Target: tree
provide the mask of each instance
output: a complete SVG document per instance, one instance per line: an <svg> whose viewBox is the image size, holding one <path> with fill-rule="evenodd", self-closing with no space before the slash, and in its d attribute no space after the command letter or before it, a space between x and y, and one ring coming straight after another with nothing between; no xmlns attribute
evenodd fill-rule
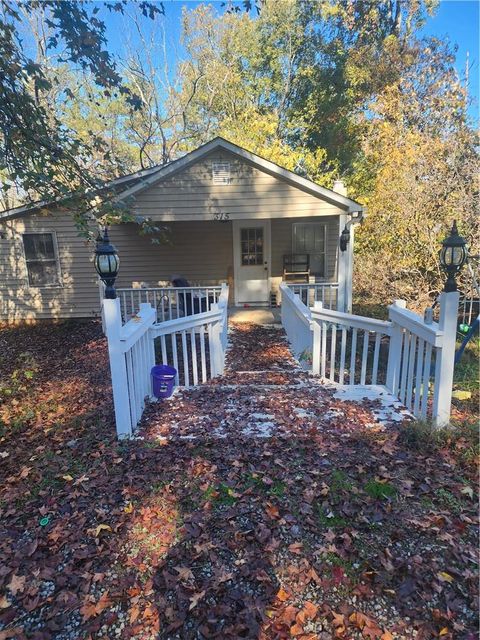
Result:
<svg viewBox="0 0 480 640"><path fill-rule="evenodd" d="M70 207L74 207L77 224L85 233L87 228L87 211L92 207L92 200L104 185L94 172L87 170L91 155L104 153L104 159L108 159L108 150L104 150L103 139L92 134L88 143L67 126L49 106L47 95L60 86L57 66L51 74L42 64L42 60L33 60L24 51L19 31L21 20L20 7L10 0L0 0L0 171L4 178L2 189L7 191L15 186L28 199L60 200ZM104 21L98 17L99 7L85 2L42 0L31 0L27 4L30 11L43 11L50 34L43 42L43 54L52 51L61 51L60 60L63 64L89 72L93 85L102 91L107 98L116 93L123 95L131 108L138 107L138 97L126 87L106 46ZM164 10L162 4L141 1L138 6L144 15L152 19ZM104 2L103 6L110 11L123 11L126 1ZM93 90L85 89L85 99L93 100ZM72 91L66 87L64 96L74 99Z"/></svg>

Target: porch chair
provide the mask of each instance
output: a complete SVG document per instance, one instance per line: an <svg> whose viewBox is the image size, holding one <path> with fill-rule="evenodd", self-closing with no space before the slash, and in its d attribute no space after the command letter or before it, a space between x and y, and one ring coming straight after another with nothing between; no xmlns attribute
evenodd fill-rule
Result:
<svg viewBox="0 0 480 640"><path fill-rule="evenodd" d="M310 258L309 254L288 254L283 256L283 279L285 282L300 283L309 283L310 271Z"/></svg>
<svg viewBox="0 0 480 640"><path fill-rule="evenodd" d="M179 309L181 317L205 312L216 302L214 296L207 296L201 293L190 292L185 296L179 295ZM187 279L181 277L172 277L172 285L176 288L190 287L191 286Z"/></svg>

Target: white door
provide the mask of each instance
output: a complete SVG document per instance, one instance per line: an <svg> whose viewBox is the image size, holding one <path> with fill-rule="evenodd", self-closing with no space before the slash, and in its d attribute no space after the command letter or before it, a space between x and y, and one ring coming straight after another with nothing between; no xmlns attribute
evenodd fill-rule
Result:
<svg viewBox="0 0 480 640"><path fill-rule="evenodd" d="M236 304L266 304L269 300L270 226L270 220L234 220L233 225L235 297Z"/></svg>

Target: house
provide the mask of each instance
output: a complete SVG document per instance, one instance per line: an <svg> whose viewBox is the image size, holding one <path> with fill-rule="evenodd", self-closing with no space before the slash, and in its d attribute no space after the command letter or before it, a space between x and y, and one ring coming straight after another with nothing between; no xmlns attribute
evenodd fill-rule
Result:
<svg viewBox="0 0 480 640"><path fill-rule="evenodd" d="M213 285L228 281L232 305L268 305L277 295L285 272L300 270L307 280L335 284L337 309L347 310L351 304L353 246L353 224L363 217L362 205L347 197L343 182L337 181L331 191L221 138L215 139L167 165L150 168L114 181L118 200L127 203L133 213L169 227L169 243L155 244L148 235L140 235L136 223L117 224L110 229L110 235L120 254L120 270L116 287L156 287L169 284L173 274L180 274L193 285ZM78 235L71 213L51 204L40 203L11 209L0 214L0 319L12 321L25 319L82 318L96 316L100 310L98 281L92 263L93 247ZM350 241L340 250L339 239L346 226L350 229Z"/></svg>

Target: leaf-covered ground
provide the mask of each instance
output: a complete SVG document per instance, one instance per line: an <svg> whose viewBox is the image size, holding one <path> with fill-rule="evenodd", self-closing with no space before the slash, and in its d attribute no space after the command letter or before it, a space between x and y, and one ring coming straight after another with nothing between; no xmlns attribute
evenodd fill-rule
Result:
<svg viewBox="0 0 480 640"><path fill-rule="evenodd" d="M477 637L478 552L475 452L465 437L421 442L409 425L381 425L374 417L375 402L356 404L332 398L332 392L310 382L291 359L281 331L249 325L233 327L226 375L211 384L177 394L147 411L137 440L120 445L115 442L105 341L96 323L69 323L1 330L0 435L0 638L71 639L76 638L203 639L425 638L472 639Z"/></svg>

